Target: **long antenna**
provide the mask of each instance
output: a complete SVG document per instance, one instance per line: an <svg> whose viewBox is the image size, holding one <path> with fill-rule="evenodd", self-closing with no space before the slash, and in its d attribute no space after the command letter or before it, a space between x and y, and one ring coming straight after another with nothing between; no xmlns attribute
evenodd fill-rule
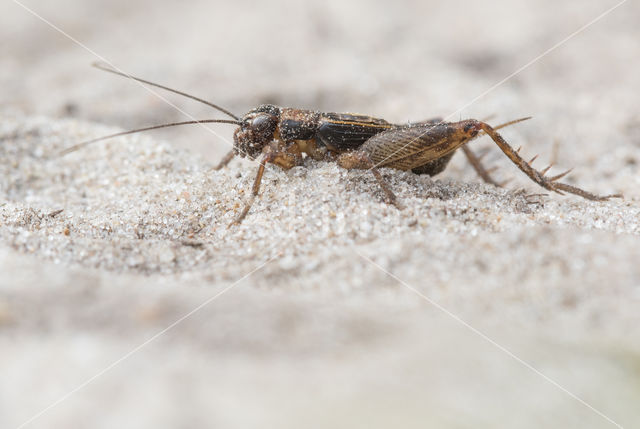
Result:
<svg viewBox="0 0 640 429"><path fill-rule="evenodd" d="M98 69L134 80L143 83L172 92L205 104L237 120L241 119L229 111L217 105L197 97L178 90L173 89L162 85L121 72L114 69L107 64L102 62L95 62L91 65Z"/></svg>
<svg viewBox="0 0 640 429"><path fill-rule="evenodd" d="M121 136L140 132L162 128L184 125L206 123L222 123L240 125L241 121L220 119L207 119L205 120L198 120L181 122L162 124L143 128L126 131L104 136L76 144L60 152L60 156L62 156L79 149L89 144L108 139Z"/></svg>

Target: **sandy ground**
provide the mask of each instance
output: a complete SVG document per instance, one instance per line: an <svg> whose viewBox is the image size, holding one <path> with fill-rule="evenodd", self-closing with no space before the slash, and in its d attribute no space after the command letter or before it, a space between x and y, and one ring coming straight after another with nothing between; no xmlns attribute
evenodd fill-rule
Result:
<svg viewBox="0 0 640 429"><path fill-rule="evenodd" d="M171 2L64 2L22 3L119 68L208 98L240 114L261 102L324 110L364 112L399 122L437 116L491 118L492 124L531 114L535 119L504 130L503 136L527 155L541 154L539 168L552 159L561 168L576 167L568 181L598 193L624 193L625 199L599 203L554 195L532 200L526 194L540 192L485 138L473 144L510 184L504 190L481 183L460 154L438 178L382 170L406 208L402 212L386 205L371 175L312 160L287 172L270 167L259 198L242 226L226 228L245 200L256 165L234 160L226 170L214 171L210 167L229 149L230 127L183 128L117 139L59 158L58 151L79 141L127 128L178 120L213 117L207 107L160 92L174 107L135 84L87 67L96 57L10 1L0 5L6 23L0 29L0 104L0 428L19 427L456 427L634 427L640 425L640 263L640 112L636 95L640 92L640 6L630 1L480 99L475 98L615 4L611 2L413 2L379 3L193 2L187 7Z"/></svg>

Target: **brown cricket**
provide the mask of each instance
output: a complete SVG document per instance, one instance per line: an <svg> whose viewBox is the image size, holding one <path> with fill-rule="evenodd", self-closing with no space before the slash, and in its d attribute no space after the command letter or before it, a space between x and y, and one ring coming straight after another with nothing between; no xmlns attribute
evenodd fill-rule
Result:
<svg viewBox="0 0 640 429"><path fill-rule="evenodd" d="M602 201L622 195L618 194L600 196L560 181L570 170L550 177L546 175L551 165L539 171L531 166L537 155L527 162L519 154L520 149L514 150L496 130L529 119L522 118L493 127L482 121L471 119L454 122L445 122L438 118L407 124L392 124L383 119L347 113L327 113L265 104L251 110L241 118L217 105L180 91L123 73L103 64L93 64L99 69L119 75L199 101L234 119L210 119L162 124L113 134L77 144L63 151L63 155L91 143L128 134L155 129L181 125L201 123L227 123L239 126L235 131L233 149L224 157L216 168L221 168L230 162L236 155L253 159L260 158L249 201L231 224L238 224L246 217L259 190L265 167L270 163L286 170L303 163L303 153L316 160L334 161L344 169L361 169L371 171L383 191L386 202L402 208L391 188L379 172L379 168L390 168L433 176L443 171L457 149L461 148L473 168L485 182L501 187L490 175L490 171L484 168L480 159L465 144L483 134L488 135L511 161L534 182L546 189L560 194L569 193L591 200Z"/></svg>

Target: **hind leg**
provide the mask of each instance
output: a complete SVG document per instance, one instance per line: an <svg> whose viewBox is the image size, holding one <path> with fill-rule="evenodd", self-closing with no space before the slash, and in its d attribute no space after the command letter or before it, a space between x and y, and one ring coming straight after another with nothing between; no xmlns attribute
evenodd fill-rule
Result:
<svg viewBox="0 0 640 429"><path fill-rule="evenodd" d="M462 149L468 161L477 173L485 182L497 186L501 186L490 175L490 171L485 168L482 163L482 157L476 156L465 144ZM416 174L426 174L433 176L443 171L453 155L453 152L451 154L436 160L430 162L424 165L413 169L412 171ZM419 122L419 124L435 125L442 122L444 118L436 117ZM510 125L514 122L510 122L496 127L498 129L508 125Z"/></svg>
<svg viewBox="0 0 640 429"><path fill-rule="evenodd" d="M492 178L490 174L493 169L486 169L482 163L482 159L484 155L478 156L466 145L461 148L462 149L467 159L478 175L482 178L484 182L491 184L497 187L502 187L507 182L498 183ZM530 117L524 117L501 124L493 128L495 131L508 126L530 119ZM485 123L485 120L481 121Z"/></svg>
<svg viewBox="0 0 640 429"><path fill-rule="evenodd" d="M611 198L621 198L622 194L616 194L600 196L589 192L568 184L557 181L568 174L571 170L559 174L551 177L545 175L551 166L539 171L533 168L531 164L536 158L535 156L528 162L521 157L518 152L511 147L494 128L483 122L475 121L474 125L477 130L481 130L488 134L508 158L524 173L533 181L544 188L559 194L566 192L574 194L590 200L601 201L605 201Z"/></svg>
<svg viewBox="0 0 640 429"><path fill-rule="evenodd" d="M492 178L490 174L490 170L487 170L482 163L482 156L478 156L470 149L465 145L461 148L469 163L474 169L478 175L482 178L484 182L491 184L498 187L501 187L501 184L497 182Z"/></svg>

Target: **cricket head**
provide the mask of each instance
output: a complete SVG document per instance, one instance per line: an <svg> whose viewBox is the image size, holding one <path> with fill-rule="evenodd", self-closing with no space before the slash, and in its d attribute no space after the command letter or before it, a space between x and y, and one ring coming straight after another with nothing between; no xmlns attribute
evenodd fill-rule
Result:
<svg viewBox="0 0 640 429"><path fill-rule="evenodd" d="M265 146L274 140L278 126L280 115L280 108L274 105L266 104L253 109L242 117L240 127L234 132L234 150L237 155L254 159L259 156Z"/></svg>

